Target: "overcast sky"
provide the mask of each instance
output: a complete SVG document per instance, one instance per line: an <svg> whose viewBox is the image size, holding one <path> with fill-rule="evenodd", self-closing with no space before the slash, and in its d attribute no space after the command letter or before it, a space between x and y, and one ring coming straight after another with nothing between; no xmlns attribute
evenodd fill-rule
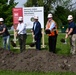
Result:
<svg viewBox="0 0 76 75"><path fill-rule="evenodd" d="M28 0L16 0L14 1L19 2L16 7L23 7L23 4ZM74 2L75 4L76 0L72 0L73 4Z"/></svg>
<svg viewBox="0 0 76 75"><path fill-rule="evenodd" d="M23 4L28 0L15 0L15 2L19 2L16 7L23 7Z"/></svg>

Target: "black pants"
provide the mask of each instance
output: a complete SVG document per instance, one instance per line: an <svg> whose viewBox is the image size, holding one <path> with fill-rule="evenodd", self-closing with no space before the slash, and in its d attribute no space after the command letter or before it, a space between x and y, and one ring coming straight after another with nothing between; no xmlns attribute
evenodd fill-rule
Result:
<svg viewBox="0 0 76 75"><path fill-rule="evenodd" d="M37 50L41 50L41 39L42 38L36 40L36 48Z"/></svg>
<svg viewBox="0 0 76 75"><path fill-rule="evenodd" d="M26 39L26 34L22 34L18 35L18 36L20 48L21 53L24 49L25 51Z"/></svg>
<svg viewBox="0 0 76 75"><path fill-rule="evenodd" d="M55 53L56 53L56 45L57 39L57 35L55 36L49 36L48 41L49 47L49 51Z"/></svg>

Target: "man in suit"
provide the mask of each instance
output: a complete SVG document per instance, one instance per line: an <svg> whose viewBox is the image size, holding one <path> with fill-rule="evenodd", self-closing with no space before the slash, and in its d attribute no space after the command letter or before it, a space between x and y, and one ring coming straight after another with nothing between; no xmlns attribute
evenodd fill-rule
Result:
<svg viewBox="0 0 76 75"><path fill-rule="evenodd" d="M34 21L32 30L34 39L35 39L36 45L36 49L39 50L41 49L41 39L42 35L41 32L41 25L39 21L38 20L38 16L34 16Z"/></svg>

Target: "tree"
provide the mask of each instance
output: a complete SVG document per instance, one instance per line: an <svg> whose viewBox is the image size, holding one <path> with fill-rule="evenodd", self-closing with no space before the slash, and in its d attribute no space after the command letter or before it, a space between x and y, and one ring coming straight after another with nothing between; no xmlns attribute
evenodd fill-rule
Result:
<svg viewBox="0 0 76 75"><path fill-rule="evenodd" d="M70 5L72 1L73 0L55 0L53 3L53 4L55 7L60 6L65 7L63 8L68 8Z"/></svg>
<svg viewBox="0 0 76 75"><path fill-rule="evenodd" d="M73 18L76 24L76 9L72 11Z"/></svg>
<svg viewBox="0 0 76 75"><path fill-rule="evenodd" d="M46 19L47 15L51 9L52 8L51 3L55 0L27 0L27 2L23 5L26 7L31 7L36 6L34 7L40 6L44 6L44 16L45 14L44 19L46 21L44 21L46 24L47 17Z"/></svg>
<svg viewBox="0 0 76 75"><path fill-rule="evenodd" d="M55 13L54 13L57 18L57 20L60 20L62 24L62 25L66 25L67 23L67 17L70 13L71 14L70 10L66 9L65 8L61 6L57 6L57 9L56 7ZM59 22L58 25L60 24Z"/></svg>
<svg viewBox="0 0 76 75"><path fill-rule="evenodd" d="M15 1L14 0L10 0L8 5L8 0L0 0L0 17L4 18L5 23L8 27L12 27L10 26L14 23L13 22L12 9L13 8L18 4L13 2Z"/></svg>
<svg viewBox="0 0 76 75"><path fill-rule="evenodd" d="M45 21L44 25L46 23L47 19L48 12L49 13L51 13L55 15L55 17L54 17L57 21L61 22L62 22L62 24L66 23L66 19L67 13L70 13L69 8L68 8L70 6L71 0L27 0L27 2L23 5L26 7L39 6L44 6L44 16L45 14L44 19L44 23ZM63 12L62 13L62 11L63 11ZM65 13L64 14L64 12L65 12ZM57 15L56 16L56 14L57 14ZM57 20L57 19L58 19L59 20ZM63 23L63 21L64 21L64 22ZM67 6L68 6L68 7L67 7Z"/></svg>
<svg viewBox="0 0 76 75"><path fill-rule="evenodd" d="M61 6L57 6L57 7L54 14L56 22L57 22L59 28L63 29L64 33L65 31L68 26L67 23L68 25L68 19L67 21L68 15L73 15L74 22L75 21L76 21L75 17L76 19L76 13L75 15L76 11L76 10L72 11L70 11L70 10L65 8ZM64 28L65 29L62 28L63 26Z"/></svg>

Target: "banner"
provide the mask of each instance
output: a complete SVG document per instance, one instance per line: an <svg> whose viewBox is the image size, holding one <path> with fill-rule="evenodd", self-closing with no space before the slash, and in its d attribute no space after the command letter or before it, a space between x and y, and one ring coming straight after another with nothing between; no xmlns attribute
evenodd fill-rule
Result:
<svg viewBox="0 0 76 75"><path fill-rule="evenodd" d="M23 16L23 9L21 8L13 8L13 24L14 28L16 28L18 23L18 18L21 16Z"/></svg>
<svg viewBox="0 0 76 75"><path fill-rule="evenodd" d="M35 18L32 18L36 15L37 15L39 19L38 19L41 24L41 28L44 28L44 8L42 7L26 7L24 8L23 9L23 13L24 23L26 24L26 28L28 28L28 29L33 27L33 19Z"/></svg>
<svg viewBox="0 0 76 75"><path fill-rule="evenodd" d="M34 21L34 16L37 15L38 17L38 19L41 24L41 28L44 28L44 8L42 7L26 7L22 8L13 8L13 22L14 28L16 28L18 23L18 19L21 15L23 17L23 21L26 25L27 30L28 29L31 29L33 26L33 21L34 23L33 19Z"/></svg>

